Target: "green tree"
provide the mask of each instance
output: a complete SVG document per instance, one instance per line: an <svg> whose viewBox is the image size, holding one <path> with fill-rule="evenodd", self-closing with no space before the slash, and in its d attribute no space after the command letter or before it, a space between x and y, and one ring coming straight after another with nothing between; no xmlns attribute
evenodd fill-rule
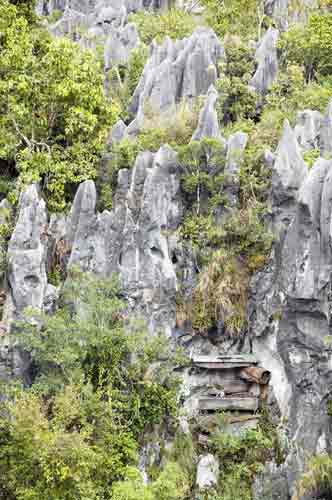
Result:
<svg viewBox="0 0 332 500"><path fill-rule="evenodd" d="M81 50L78 45L69 40L52 38L45 30L39 27L31 27L25 17L20 15L16 8L5 0L0 0L1 17L0 22L0 113L0 159L14 163L19 176L18 188L27 183L41 181L43 187L50 200L50 209L64 209L69 187L95 175L96 164L100 156L107 131L117 118L117 108L106 99L103 89L103 74L101 65L92 52Z"/></svg>
<svg viewBox="0 0 332 500"><path fill-rule="evenodd" d="M332 65L330 56L332 47L332 13L318 14L317 13L312 15L306 25L296 25L289 30L281 39L280 46L283 50L284 56L290 64L293 63L305 66L305 72L306 80L309 81L321 74L323 76L331 75L332 69Z"/></svg>
<svg viewBox="0 0 332 500"><path fill-rule="evenodd" d="M172 377L171 368L174 358L169 349L166 339L159 336L149 337L140 323L131 324L123 322L124 305L119 297L119 291L114 281L104 281L92 275L84 275L75 269L66 284L62 298L63 305L54 316L48 317L31 310L31 320L17 325L17 338L21 346L30 354L35 381L30 388L7 387L7 397L1 401L0 416L0 497L15 500L44 500L46 490L49 500L105 500L110 498L113 483L125 479L128 466L136 466L138 445L146 430L175 416L177 381Z"/></svg>
<svg viewBox="0 0 332 500"><path fill-rule="evenodd" d="M206 18L207 22L215 31L219 36L223 37L227 34L240 36L247 40L251 38L260 38L263 24L265 20L264 11L264 2L261 0L203 0L203 5L207 8L206 13Z"/></svg>

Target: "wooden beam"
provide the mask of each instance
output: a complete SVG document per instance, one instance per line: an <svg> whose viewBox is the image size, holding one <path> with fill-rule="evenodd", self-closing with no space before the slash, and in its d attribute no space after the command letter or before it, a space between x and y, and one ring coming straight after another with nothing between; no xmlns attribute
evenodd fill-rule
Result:
<svg viewBox="0 0 332 500"><path fill-rule="evenodd" d="M229 355L207 356L195 356L191 359L194 365L201 368L214 369L240 368L249 367L258 363L257 359L252 355L248 354L246 355Z"/></svg>
<svg viewBox="0 0 332 500"><path fill-rule="evenodd" d="M258 397L227 397L223 398L203 396L199 398L198 405L200 410L215 410L244 411L256 411L258 408Z"/></svg>

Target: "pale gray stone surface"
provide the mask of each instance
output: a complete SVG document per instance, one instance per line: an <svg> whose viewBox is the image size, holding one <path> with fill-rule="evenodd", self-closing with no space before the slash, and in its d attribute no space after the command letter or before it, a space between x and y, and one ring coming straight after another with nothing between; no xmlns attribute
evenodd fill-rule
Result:
<svg viewBox="0 0 332 500"><path fill-rule="evenodd" d="M130 126L128 132L132 133L140 127L144 119L144 109L148 104L155 113L163 113L170 109L173 113L176 105L183 99L189 101L201 95L207 94L209 87L216 82L218 74L217 66L219 61L224 59L224 50L213 30L199 26L189 38L173 42L168 36L161 45L153 42L151 46L151 54L146 64L141 77L130 104L129 110L136 118Z"/></svg>
<svg viewBox="0 0 332 500"><path fill-rule="evenodd" d="M197 468L196 484L199 490L202 490L212 488L216 486L218 481L219 469L219 464L217 459L211 454L200 456Z"/></svg>
<svg viewBox="0 0 332 500"><path fill-rule="evenodd" d="M269 28L260 41L256 51L255 58L257 62L257 69L253 77L250 82L250 85L260 94L264 95L269 89L275 80L278 74L277 42L279 37L279 31L273 28Z"/></svg>
<svg viewBox="0 0 332 500"><path fill-rule="evenodd" d="M200 113L197 128L194 133L191 140L194 141L198 141L204 138L211 138L225 142L222 136L220 131L217 113L216 109L216 105L218 98L218 94L214 86L212 84L208 91L207 97L204 105Z"/></svg>

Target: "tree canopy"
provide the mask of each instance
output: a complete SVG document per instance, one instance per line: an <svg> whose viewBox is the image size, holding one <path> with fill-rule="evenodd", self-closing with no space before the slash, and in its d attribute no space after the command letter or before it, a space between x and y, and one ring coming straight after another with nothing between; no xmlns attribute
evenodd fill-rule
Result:
<svg viewBox="0 0 332 500"><path fill-rule="evenodd" d="M111 103L104 94L104 79L102 65L95 54L88 50L83 50L71 40L53 38L42 26L31 27L26 17L13 5L6 0L0 0L1 17L0 22L0 159L13 165L19 177L18 189L24 184L40 180L49 200L51 209L64 209L66 202L66 195L71 186L94 176L96 172L96 165L101 153L107 132L116 119L118 110L116 105Z"/></svg>

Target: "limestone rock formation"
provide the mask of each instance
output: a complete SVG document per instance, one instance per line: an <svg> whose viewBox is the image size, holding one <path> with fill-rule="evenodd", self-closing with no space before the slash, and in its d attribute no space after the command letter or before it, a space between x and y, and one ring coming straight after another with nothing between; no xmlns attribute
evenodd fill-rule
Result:
<svg viewBox="0 0 332 500"><path fill-rule="evenodd" d="M251 80L250 85L259 93L263 95L266 93L276 78L278 73L277 43L279 36L279 31L273 28L269 28L259 43L255 56L258 66L256 72Z"/></svg>
<svg viewBox="0 0 332 500"><path fill-rule="evenodd" d="M318 148L319 146L319 134L320 134L322 115L317 111L305 110L297 114L297 123L295 129L294 129L297 140L301 148L305 151Z"/></svg>
<svg viewBox="0 0 332 500"><path fill-rule="evenodd" d="M123 64L127 63L132 49L137 47L140 43L138 33L135 25L128 22L128 14L144 8L141 1L103 0L95 1L73 2L61 0L59 3L51 2L42 4L40 3L37 11L44 14L51 13L58 10L63 12L62 16L53 24L50 26L50 30L54 35L59 36L70 35L74 40L78 40L84 47L89 47L95 49L98 45L104 48L105 69L106 71L114 64Z"/></svg>
<svg viewBox="0 0 332 500"><path fill-rule="evenodd" d="M202 490L210 488L217 485L219 472L219 465L217 460L212 454L208 454L200 457L197 468L197 472L196 483L199 489Z"/></svg>
<svg viewBox="0 0 332 500"><path fill-rule="evenodd" d="M153 42L151 48L151 54L146 64L140 80L133 96L129 109L130 113L137 116L130 127L132 131L139 128L144 119L144 109L148 104L154 112L161 113L174 108L181 99L190 100L207 93L210 86L216 81L218 74L217 65L224 57L224 50L213 30L199 26L188 39L179 40L174 42L167 37L161 45Z"/></svg>
<svg viewBox="0 0 332 500"><path fill-rule="evenodd" d="M318 4L317 0L303 0L300 2L293 2L290 0L264 0L264 8L265 14L271 17L278 28L284 31L288 29L291 24L299 22L306 22L310 13L313 9L317 8Z"/></svg>
<svg viewBox="0 0 332 500"><path fill-rule="evenodd" d="M216 108L216 103L218 98L218 94L216 90L212 84L208 91L208 92L205 104L200 113L197 128L194 133L191 140L194 141L198 141L205 137L211 138L224 141L221 134L219 126L218 118Z"/></svg>
<svg viewBox="0 0 332 500"><path fill-rule="evenodd" d="M276 152L276 159L273 168L273 195L277 200L281 200L293 197L305 177L307 172L307 168L303 160L299 146L294 132L291 128L288 121L286 121L281 139Z"/></svg>
<svg viewBox="0 0 332 500"><path fill-rule="evenodd" d="M46 205L40 194L36 185L32 185L20 196L18 220L8 246L8 278L16 315L21 315L26 307L30 306L42 309L47 287L46 264L47 220Z"/></svg>
<svg viewBox="0 0 332 500"><path fill-rule="evenodd" d="M225 190L227 195L228 203L228 207L235 207L238 203L240 184L240 170L248 138L248 134L241 132L237 132L228 139L227 146L227 151L225 171L226 177L226 186Z"/></svg>
<svg viewBox="0 0 332 500"><path fill-rule="evenodd" d="M332 380L330 368L331 352L328 341L331 337L331 297L332 256L330 228L332 213L331 195L332 177L332 161L320 158L309 172L306 168L297 145L295 134L286 123L283 136L278 148L274 166L277 175L272 178L272 227L276 238L270 262L266 269L253 279L249 312L254 351L264 365L269 364L272 374L272 387L282 416L288 423L285 428L288 444L288 454L285 464L279 467L269 464L258 488L260 492L272 485L274 498L287 498L294 493L297 479L304 468L307 456L317 453L322 449L322 443L327 443L331 436L331 432L326 407ZM256 500L263 498L257 493Z"/></svg>
<svg viewBox="0 0 332 500"><path fill-rule="evenodd" d="M176 247L175 231L180 223L182 215L182 203L180 193L180 174L176 155L172 149L164 145L156 154L145 152L138 156L132 171L123 170L119 172L118 186L112 212L96 213L96 190L93 181L86 181L79 187L70 213L65 224L66 228L65 234L58 233L70 249L68 266L79 265L84 270L92 271L104 276L109 276L113 273L119 273L124 292L128 299L131 308L148 320L151 331L165 330L169 333L175 322L175 295L177 287L176 270L177 257L173 253Z"/></svg>
<svg viewBox="0 0 332 500"><path fill-rule="evenodd" d="M264 8L265 14L272 18L278 27L283 30L286 30L288 26L288 14L289 0L264 0Z"/></svg>

